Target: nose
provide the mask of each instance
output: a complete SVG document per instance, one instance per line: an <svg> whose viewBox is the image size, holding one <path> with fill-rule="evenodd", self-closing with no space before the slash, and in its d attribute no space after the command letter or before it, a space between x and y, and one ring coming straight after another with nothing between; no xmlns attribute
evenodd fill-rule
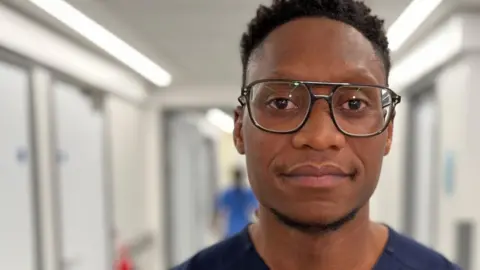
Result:
<svg viewBox="0 0 480 270"><path fill-rule="evenodd" d="M335 125L331 116L330 109L326 100L324 99L318 99L313 105L309 116L306 122L302 128L293 135L292 142L294 147L299 149L304 148L308 148L320 151L329 149L334 150L339 150L345 147L346 141L345 135L340 132Z"/></svg>

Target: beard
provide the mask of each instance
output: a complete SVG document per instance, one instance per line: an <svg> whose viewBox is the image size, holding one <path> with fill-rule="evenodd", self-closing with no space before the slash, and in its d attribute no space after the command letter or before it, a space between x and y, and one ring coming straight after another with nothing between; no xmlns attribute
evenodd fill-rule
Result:
<svg viewBox="0 0 480 270"><path fill-rule="evenodd" d="M301 232L309 234L324 234L330 232L337 231L355 218L361 207L358 207L353 209L345 215L331 222L327 223L313 223L303 222L284 214L274 208L270 208L270 210L279 221L286 226Z"/></svg>

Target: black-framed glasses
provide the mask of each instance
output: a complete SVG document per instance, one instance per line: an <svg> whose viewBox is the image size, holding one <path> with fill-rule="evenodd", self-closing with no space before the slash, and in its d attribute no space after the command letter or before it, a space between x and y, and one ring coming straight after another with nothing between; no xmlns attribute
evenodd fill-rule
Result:
<svg viewBox="0 0 480 270"><path fill-rule="evenodd" d="M298 132L305 124L311 113L315 102L322 99L327 101L330 111L330 116L334 124L339 131L348 136L359 137L368 137L378 135L384 131L393 117L396 105L401 102L401 97L389 88L376 85L368 85L344 83L336 83L273 79L266 79L252 82L242 90L242 94L238 99L241 105L247 107L251 120L257 128L269 132L283 134ZM315 95L312 89L329 87L331 90L328 95Z"/></svg>

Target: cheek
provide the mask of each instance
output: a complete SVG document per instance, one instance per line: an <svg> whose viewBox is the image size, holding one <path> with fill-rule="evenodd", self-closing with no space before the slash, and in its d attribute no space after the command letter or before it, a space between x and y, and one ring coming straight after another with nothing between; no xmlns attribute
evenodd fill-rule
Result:
<svg viewBox="0 0 480 270"><path fill-rule="evenodd" d="M263 170L265 170L265 167L269 162L276 151L277 143L271 143L277 141L271 138L275 134L270 134L262 131L257 128L250 123L247 123L244 128L244 133L245 153L247 161L252 165L256 165L249 168L251 169L255 169L259 167Z"/></svg>
<svg viewBox="0 0 480 270"><path fill-rule="evenodd" d="M386 142L387 137L384 135L380 135L372 138L362 139L357 139L349 144L352 150L358 158L362 164L361 166L362 170L360 173L363 179L362 180L366 182L376 182L380 174L383 159L385 150Z"/></svg>
<svg viewBox="0 0 480 270"><path fill-rule="evenodd" d="M272 176L271 166L272 162L278 155L284 147L288 146L289 140L288 136L269 133L260 130L248 121L244 126L244 140L246 161L248 168L248 175L252 188L256 191L260 191L261 187L267 185L271 182Z"/></svg>

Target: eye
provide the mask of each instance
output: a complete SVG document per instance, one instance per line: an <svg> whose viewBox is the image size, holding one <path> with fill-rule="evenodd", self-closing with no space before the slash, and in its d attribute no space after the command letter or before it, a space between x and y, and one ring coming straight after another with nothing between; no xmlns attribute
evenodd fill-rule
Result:
<svg viewBox="0 0 480 270"><path fill-rule="evenodd" d="M359 111L363 109L367 106L365 102L359 99L351 99L349 100L343 104L342 105L342 109L354 111Z"/></svg>
<svg viewBox="0 0 480 270"><path fill-rule="evenodd" d="M274 99L270 99L267 103L268 106L279 110L289 110L298 108L292 101L286 98L272 98Z"/></svg>

